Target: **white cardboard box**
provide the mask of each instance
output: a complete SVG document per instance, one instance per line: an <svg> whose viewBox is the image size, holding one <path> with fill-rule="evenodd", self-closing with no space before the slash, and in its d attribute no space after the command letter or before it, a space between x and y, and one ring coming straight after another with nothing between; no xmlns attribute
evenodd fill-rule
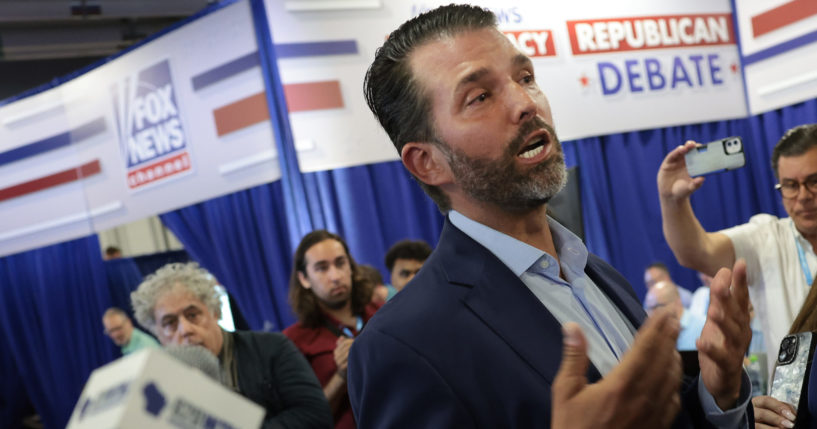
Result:
<svg viewBox="0 0 817 429"><path fill-rule="evenodd" d="M91 375L76 405L67 427L71 429L102 428L106 429L153 428L184 429L213 428L260 428L265 412L263 408L247 399L227 389L201 372L156 349L146 349L122 358L95 370Z"/></svg>

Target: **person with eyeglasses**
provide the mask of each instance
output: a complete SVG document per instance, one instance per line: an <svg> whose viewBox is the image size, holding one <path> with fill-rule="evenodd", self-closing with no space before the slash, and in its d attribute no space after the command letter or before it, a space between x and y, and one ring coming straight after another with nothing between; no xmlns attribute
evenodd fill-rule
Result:
<svg viewBox="0 0 817 429"><path fill-rule="evenodd" d="M300 428L330 428L332 421L329 405L309 364L290 340L280 333L243 331L226 332L218 324L221 314L220 296L216 289L217 280L207 271L193 262L185 264L175 263L167 264L148 276L130 296L136 320L156 335L162 345L197 345L205 348L218 358L221 384L260 405L267 411L261 428L295 427Z"/></svg>
<svg viewBox="0 0 817 429"><path fill-rule="evenodd" d="M664 160L657 175L664 235L680 264L712 276L722 267L731 267L738 258L746 259L750 297L754 305L766 342L767 356L776 356L776 348L785 335L802 305L817 272L817 256L814 250L817 245L817 124L806 124L788 130L776 145L772 154L772 169L779 183L775 186L781 197L783 206L789 217L780 218L767 214L756 214L747 223L716 232L706 232L697 219L690 203L690 195L703 184L703 177L691 178L687 172L684 155L698 144L690 141L670 152ZM770 366L775 359L768 359Z"/></svg>

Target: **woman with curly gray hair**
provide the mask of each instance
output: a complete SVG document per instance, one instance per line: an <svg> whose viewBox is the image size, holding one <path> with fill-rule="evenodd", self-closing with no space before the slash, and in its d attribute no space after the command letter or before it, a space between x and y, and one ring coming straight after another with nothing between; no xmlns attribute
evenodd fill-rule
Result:
<svg viewBox="0 0 817 429"><path fill-rule="evenodd" d="M219 297L215 287L218 283L213 276L195 263L173 263L164 266L145 279L131 296L135 316L139 323L151 330L163 345L200 345L212 352L219 360L220 382L267 409L263 427L331 427L331 415L327 400L310 366L298 350L286 337L279 333L239 331L225 332L217 325L221 315Z"/></svg>

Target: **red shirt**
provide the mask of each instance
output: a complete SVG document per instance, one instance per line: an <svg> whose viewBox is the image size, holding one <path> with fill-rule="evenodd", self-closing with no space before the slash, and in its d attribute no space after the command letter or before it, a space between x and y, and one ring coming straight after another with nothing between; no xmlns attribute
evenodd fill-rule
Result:
<svg viewBox="0 0 817 429"><path fill-rule="evenodd" d="M298 322L286 328L283 332L298 348L306 357L322 386L325 386L337 371L337 367L335 363L333 354L338 337L326 326L315 328L306 328ZM340 410L334 415L335 429L354 429L356 426L347 394ZM379 307L378 305L371 303L366 306L362 317L364 324L370 319ZM355 326L347 326L325 314L328 321L339 329L348 328L356 337L359 333Z"/></svg>

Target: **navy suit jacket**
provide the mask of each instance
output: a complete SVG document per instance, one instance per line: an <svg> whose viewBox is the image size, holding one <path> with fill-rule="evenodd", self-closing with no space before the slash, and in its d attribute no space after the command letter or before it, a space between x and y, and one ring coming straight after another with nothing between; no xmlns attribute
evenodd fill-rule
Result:
<svg viewBox="0 0 817 429"><path fill-rule="evenodd" d="M435 428L486 427L548 428L551 420L551 387L562 357L561 325L517 276L489 251L446 220L437 248L412 281L374 315L353 345L349 356L348 391L359 428ZM642 306L626 280L610 266L594 255L589 255L586 272L636 328L646 318ZM684 383L683 406L674 427L707 427L697 395L697 378ZM601 379L598 370L591 365L587 374L591 383Z"/></svg>

